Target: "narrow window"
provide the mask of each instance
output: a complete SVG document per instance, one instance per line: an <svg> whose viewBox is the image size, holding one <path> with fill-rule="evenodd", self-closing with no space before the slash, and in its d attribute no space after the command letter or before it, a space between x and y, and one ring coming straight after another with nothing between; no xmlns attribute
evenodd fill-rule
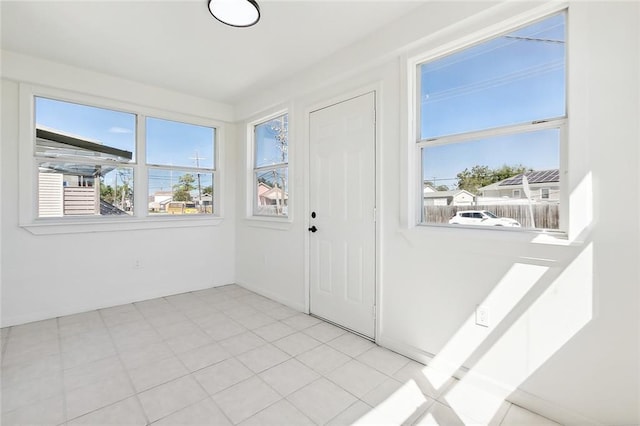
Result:
<svg viewBox="0 0 640 426"><path fill-rule="evenodd" d="M288 216L289 195L288 190L288 114L284 114L267 121L261 122L253 126L254 141L253 146L253 157L254 161L253 176L253 186L254 190L253 203L253 214L257 216L269 216L284 217Z"/></svg>
<svg viewBox="0 0 640 426"><path fill-rule="evenodd" d="M483 226L559 230L560 196L549 199L549 192L539 198L531 195L542 184L560 189L560 170L565 161L561 158L566 122L566 15L562 12L455 52L417 65L417 149L422 161L421 182L428 181L439 190L453 195L453 204L445 206L427 202L423 195L421 214L423 224L458 224L455 213L466 210L491 212L496 217L473 224ZM472 204L455 201L473 199Z"/></svg>

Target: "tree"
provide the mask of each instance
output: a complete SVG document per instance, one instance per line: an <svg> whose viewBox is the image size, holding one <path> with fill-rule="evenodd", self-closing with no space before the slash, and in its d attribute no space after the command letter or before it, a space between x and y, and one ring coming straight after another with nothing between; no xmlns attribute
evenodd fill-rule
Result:
<svg viewBox="0 0 640 426"><path fill-rule="evenodd" d="M504 165L499 168L492 169L487 166L475 165L470 170L466 168L456 176L457 180L457 188L460 189L466 190L474 194L479 194L479 188L492 184L528 171L532 170L521 165L513 166Z"/></svg>
<svg viewBox="0 0 640 426"><path fill-rule="evenodd" d="M281 155L281 160L283 164L287 161L288 147L288 115L284 115L271 121L270 125L270 129L275 138L279 150ZM273 173L273 187L278 187L282 190L276 192L276 210L277 214L283 214L286 196L285 191L285 174L274 170Z"/></svg>
<svg viewBox="0 0 640 426"><path fill-rule="evenodd" d="M434 190L439 191L449 191L449 187L446 185L436 185L435 182L431 181L424 181L424 183L432 187Z"/></svg>
<svg viewBox="0 0 640 426"><path fill-rule="evenodd" d="M474 194L478 194L478 188L488 185L492 183L491 171L488 166L483 166L475 165L470 170L466 168L461 172L456 175L457 181L457 188L459 189L466 190Z"/></svg>
<svg viewBox="0 0 640 426"><path fill-rule="evenodd" d="M113 187L109 185L104 184L101 180L100 183L100 196L101 200L103 200L107 202L112 203L114 202L114 196L115 198Z"/></svg>
<svg viewBox="0 0 640 426"><path fill-rule="evenodd" d="M185 174L178 178L178 182L173 188L173 201L192 201L191 192L196 188L194 184L195 182L195 177L190 174Z"/></svg>
<svg viewBox="0 0 640 426"><path fill-rule="evenodd" d="M503 165L503 166L493 171L494 174L494 178L496 182L524 173L531 171L533 171L533 169L525 167L521 165L515 166L511 166Z"/></svg>
<svg viewBox="0 0 640 426"><path fill-rule="evenodd" d="M210 186L204 186L206 187L202 188L202 193L203 195L207 195L211 196L213 193L213 189L212 185L208 185Z"/></svg>

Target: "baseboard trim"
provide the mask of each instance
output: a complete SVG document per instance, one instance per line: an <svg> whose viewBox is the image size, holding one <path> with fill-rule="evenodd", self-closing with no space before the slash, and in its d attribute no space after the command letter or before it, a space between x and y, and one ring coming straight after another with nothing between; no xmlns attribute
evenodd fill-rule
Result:
<svg viewBox="0 0 640 426"><path fill-rule="evenodd" d="M236 284L260 295L268 298L284 305L299 312L304 313L308 313L305 309L305 304L292 301L279 295L265 290L264 288L246 283L247 282L236 281Z"/></svg>
<svg viewBox="0 0 640 426"><path fill-rule="evenodd" d="M54 309L43 311L34 312L22 315L6 317L2 317L1 324L2 328L26 324L28 323L47 320L64 316L72 315L102 309L164 297L165 297L223 286L233 283L227 283L225 284L209 284L186 290L182 289L174 292L146 292L135 297L119 297L80 307L72 308L74 307L67 308L58 306Z"/></svg>

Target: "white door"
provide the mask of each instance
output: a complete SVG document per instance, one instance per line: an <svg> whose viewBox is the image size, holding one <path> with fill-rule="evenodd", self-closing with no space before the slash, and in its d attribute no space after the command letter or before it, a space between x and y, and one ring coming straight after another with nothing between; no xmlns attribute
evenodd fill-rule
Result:
<svg viewBox="0 0 640 426"><path fill-rule="evenodd" d="M309 206L310 248L310 310L313 314L374 339L375 321L374 306L375 298L375 92L371 92L310 113L310 202Z"/></svg>

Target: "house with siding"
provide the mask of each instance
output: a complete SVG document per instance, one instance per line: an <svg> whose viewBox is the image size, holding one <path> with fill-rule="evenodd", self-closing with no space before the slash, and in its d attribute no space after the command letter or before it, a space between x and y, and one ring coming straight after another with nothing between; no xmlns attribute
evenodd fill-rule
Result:
<svg viewBox="0 0 640 426"><path fill-rule="evenodd" d="M126 214L124 211L102 200L100 196L100 177L116 168L90 164L68 162L63 163L42 161L38 166L38 204L40 217L59 217L69 215L77 216L115 214ZM68 157L89 152L97 156L116 159L121 158L131 159L133 154L130 152L107 146L101 143L40 126L36 128L36 150L45 156L53 158Z"/></svg>
<svg viewBox="0 0 640 426"><path fill-rule="evenodd" d="M427 191L426 188L423 192L424 204L426 206L469 206L474 204L475 196L471 193L465 190L437 191Z"/></svg>
<svg viewBox="0 0 640 426"><path fill-rule="evenodd" d="M511 177L495 183L479 188L481 198L483 202L493 199L497 201L506 199L510 202L520 199L526 200L523 181L523 176L526 176L531 193L531 197L532 201L539 202L558 203L560 199L560 174L558 169L531 171Z"/></svg>

